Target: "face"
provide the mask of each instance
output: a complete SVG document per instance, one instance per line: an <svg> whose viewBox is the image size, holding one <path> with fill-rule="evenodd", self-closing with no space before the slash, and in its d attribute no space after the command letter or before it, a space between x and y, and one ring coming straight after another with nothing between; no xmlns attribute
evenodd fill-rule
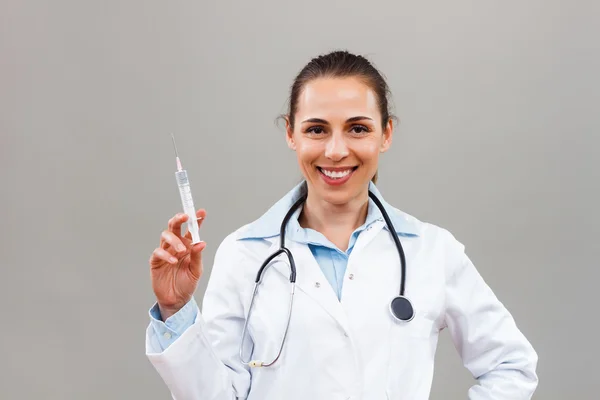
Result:
<svg viewBox="0 0 600 400"><path fill-rule="evenodd" d="M386 122L384 130L375 92L366 84L357 78L320 78L306 83L298 99L294 129L286 124L288 146L296 152L299 165L308 185L310 195L336 205L341 205L358 198L366 198L369 182L377 170L379 155L390 148L393 128L391 120Z"/></svg>

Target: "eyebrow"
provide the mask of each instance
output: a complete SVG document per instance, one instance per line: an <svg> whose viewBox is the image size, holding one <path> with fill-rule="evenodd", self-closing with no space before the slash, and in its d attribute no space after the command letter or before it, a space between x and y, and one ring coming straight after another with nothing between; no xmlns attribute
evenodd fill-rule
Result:
<svg viewBox="0 0 600 400"><path fill-rule="evenodd" d="M356 116L350 118L346 120L346 123L359 121L362 120L372 120L373 119L365 116ZM318 118L311 118L304 121L302 122L305 123L316 123L329 124L326 120Z"/></svg>

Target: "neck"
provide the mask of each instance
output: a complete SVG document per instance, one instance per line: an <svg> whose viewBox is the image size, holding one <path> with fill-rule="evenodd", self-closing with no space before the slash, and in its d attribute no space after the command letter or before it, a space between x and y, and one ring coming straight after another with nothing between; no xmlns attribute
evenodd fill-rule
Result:
<svg viewBox="0 0 600 400"><path fill-rule="evenodd" d="M368 189L366 189L360 195L343 204L332 204L321 198L317 198L308 191L308 195L301 214L299 218L299 222L302 227L313 229L322 233L327 237L331 235L349 238L351 233L365 222L368 210Z"/></svg>

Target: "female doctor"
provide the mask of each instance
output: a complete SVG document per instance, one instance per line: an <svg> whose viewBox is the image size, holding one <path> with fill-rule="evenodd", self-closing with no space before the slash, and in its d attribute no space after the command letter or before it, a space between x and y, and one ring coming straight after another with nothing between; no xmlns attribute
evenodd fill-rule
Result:
<svg viewBox="0 0 600 400"><path fill-rule="evenodd" d="M379 155L391 147L394 124L388 110L388 85L368 59L339 50L311 60L297 76L291 89L289 113L285 114L287 145L296 152L299 166L305 180L286 194L258 219L228 235L218 247L201 312L192 296L202 275L202 253L206 243L191 245L191 235L181 236L181 226L188 218L180 213L170 219L149 262L156 303L150 310L150 322L146 334L146 354L176 400L401 400L426 400L429 396L434 368L434 357L440 331L446 327L465 366L478 381L467 393L470 400L529 400L537 386L537 354L516 325L512 317L478 273L464 251L464 246L443 228L419 220L389 205L375 186ZM207 212L199 210L196 217L203 219Z"/></svg>

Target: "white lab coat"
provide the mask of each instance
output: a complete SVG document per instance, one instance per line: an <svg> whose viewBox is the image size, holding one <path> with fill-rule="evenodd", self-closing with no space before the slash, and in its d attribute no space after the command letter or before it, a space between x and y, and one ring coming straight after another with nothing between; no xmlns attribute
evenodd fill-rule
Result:
<svg viewBox="0 0 600 400"><path fill-rule="evenodd" d="M408 216L419 231L419 237L400 237L407 259L406 294L414 305L416 317L406 324L392 319L389 308L390 300L399 292L400 262L395 245L383 221L377 221L359 236L348 261L341 301L335 295L307 246L291 240L285 241L295 258L298 271L291 323L281 358L273 367L249 369L239 361L239 346L257 271L261 264L279 245L278 237L261 241L241 241L236 238L238 231L229 235L218 248L203 304L195 323L164 351L155 348L152 327L148 326L145 352L176 400L424 400L429 398L434 368L434 357L440 331L447 328L465 366L480 382L469 390L470 400L529 400L537 385L536 352L517 327L511 315L486 284L464 252L464 247L448 231ZM249 334L254 344L252 358L270 362L277 353L287 316L289 301L289 269L286 257L279 257L265 273L250 319Z"/></svg>

